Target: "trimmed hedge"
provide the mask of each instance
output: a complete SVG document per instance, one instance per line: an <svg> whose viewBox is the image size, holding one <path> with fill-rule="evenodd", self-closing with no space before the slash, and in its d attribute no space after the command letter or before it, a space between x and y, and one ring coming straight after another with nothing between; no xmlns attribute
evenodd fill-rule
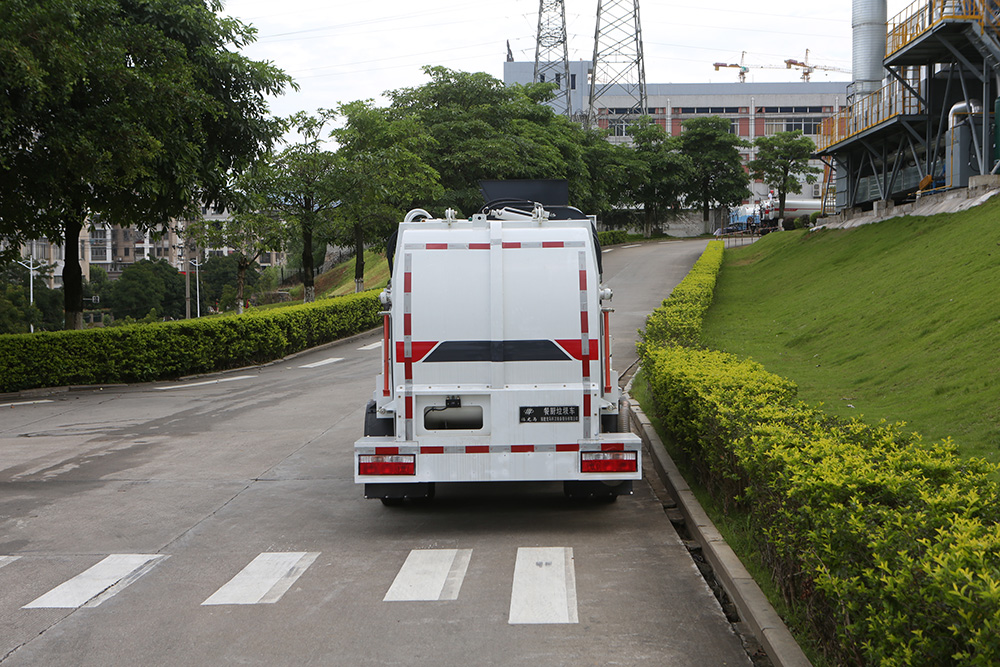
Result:
<svg viewBox="0 0 1000 667"><path fill-rule="evenodd" d="M662 310L689 309L685 314L657 312L649 317L664 327L661 335L645 337L644 366L653 398L653 412L689 459L704 483L724 505L746 511L763 537L762 552L787 600L804 609L819 643L836 664L929 665L954 664L983 665L1000 663L1000 490L994 481L998 468L981 460L961 460L951 442L926 443L899 424L867 424L834 418L797 400L795 384L768 372L759 364L724 353L675 344L691 339L690 323L701 321L703 299L685 298L665 300ZM686 288L715 283L696 276Z"/></svg>
<svg viewBox="0 0 1000 667"><path fill-rule="evenodd" d="M52 386L144 382L255 365L283 357L289 354L373 328L379 324L381 307L377 293L369 292L274 310L250 312L244 315L83 330L0 336L0 392Z"/></svg>
<svg viewBox="0 0 1000 667"><path fill-rule="evenodd" d="M628 233L624 230L611 230L607 231L598 232L598 240L601 246L605 247L611 245L624 243L628 241Z"/></svg>

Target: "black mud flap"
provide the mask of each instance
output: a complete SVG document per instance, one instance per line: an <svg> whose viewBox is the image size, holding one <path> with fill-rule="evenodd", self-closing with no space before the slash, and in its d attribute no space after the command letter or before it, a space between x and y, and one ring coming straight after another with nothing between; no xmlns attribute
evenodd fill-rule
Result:
<svg viewBox="0 0 1000 667"><path fill-rule="evenodd" d="M590 499L608 502L614 502L619 495L632 495L633 491L632 480L610 482L602 481L584 481L575 480L564 482L564 492L567 497L574 499Z"/></svg>
<svg viewBox="0 0 1000 667"><path fill-rule="evenodd" d="M387 506L401 505L406 500L429 500L433 498L435 493L435 486L433 482L426 482L422 483L368 483L364 485L364 497L370 499L379 499Z"/></svg>

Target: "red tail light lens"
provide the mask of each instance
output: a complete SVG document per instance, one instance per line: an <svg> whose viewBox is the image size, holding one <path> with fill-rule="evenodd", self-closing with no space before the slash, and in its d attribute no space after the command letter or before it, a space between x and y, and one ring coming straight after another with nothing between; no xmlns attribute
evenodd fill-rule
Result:
<svg viewBox="0 0 1000 667"><path fill-rule="evenodd" d="M415 475L415 455L359 455L359 475Z"/></svg>
<svg viewBox="0 0 1000 667"><path fill-rule="evenodd" d="M633 451L623 452L581 452L581 471L585 473L613 473L636 472L638 464L637 452Z"/></svg>

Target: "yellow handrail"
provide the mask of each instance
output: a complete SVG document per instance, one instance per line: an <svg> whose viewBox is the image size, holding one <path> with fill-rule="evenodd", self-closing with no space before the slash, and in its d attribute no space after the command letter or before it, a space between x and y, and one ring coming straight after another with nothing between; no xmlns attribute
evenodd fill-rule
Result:
<svg viewBox="0 0 1000 667"><path fill-rule="evenodd" d="M917 67L910 70L904 70L904 75L910 88L905 87L898 80L893 80L877 91L859 99L846 109L822 121L817 149L822 150L897 116L904 115L915 115L925 112L924 106L920 99L922 95L922 82L919 77Z"/></svg>
<svg viewBox="0 0 1000 667"><path fill-rule="evenodd" d="M965 21L976 22L985 27L996 28L997 18L992 10L986 4L991 0L916 0L887 22L886 58L893 55L933 27L945 21Z"/></svg>

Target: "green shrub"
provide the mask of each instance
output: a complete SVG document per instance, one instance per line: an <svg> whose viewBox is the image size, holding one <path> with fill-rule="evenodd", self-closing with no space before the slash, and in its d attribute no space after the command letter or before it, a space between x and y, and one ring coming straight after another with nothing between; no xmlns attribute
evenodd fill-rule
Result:
<svg viewBox="0 0 1000 667"><path fill-rule="evenodd" d="M794 383L769 373L757 363L720 352L691 347L714 285L714 277L699 275L649 317L642 350L652 397L652 409L708 488L724 505L747 513L762 536L762 554L788 600L804 609L825 652L838 664L921 665L962 664L983 665L1000 663L1000 491L993 480L998 468L981 460L961 460L950 440L928 444L899 424L868 425L856 420L838 420L797 400ZM711 259L694 274L709 273L717 261ZM702 260L715 252L710 246Z"/></svg>
<svg viewBox="0 0 1000 667"><path fill-rule="evenodd" d="M628 233L624 230L617 229L602 232L598 232L598 240L601 246L607 246L624 243L628 241Z"/></svg>
<svg viewBox="0 0 1000 667"><path fill-rule="evenodd" d="M217 371L262 363L378 326L381 307L376 293L370 292L340 298L235 316L146 324L133 324L111 328L0 336L0 393L29 388L70 385L142 382Z"/></svg>

